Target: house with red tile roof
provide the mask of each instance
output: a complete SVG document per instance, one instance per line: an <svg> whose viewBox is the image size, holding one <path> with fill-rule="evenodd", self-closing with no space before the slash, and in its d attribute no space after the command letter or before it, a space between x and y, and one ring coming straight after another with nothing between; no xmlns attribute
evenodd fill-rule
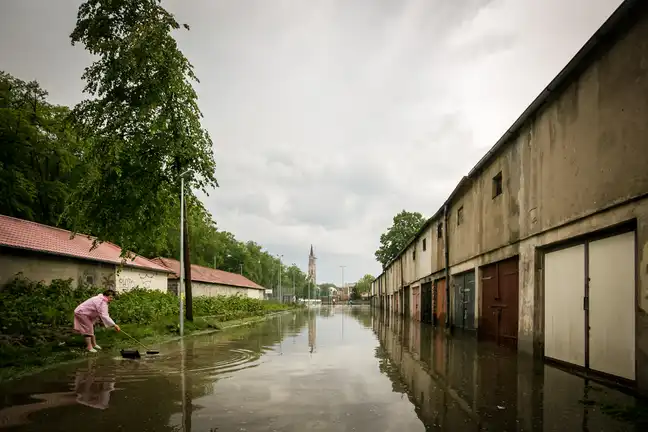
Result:
<svg viewBox="0 0 648 432"><path fill-rule="evenodd" d="M120 256L122 252L121 247L109 242L103 242L93 248L94 237L83 234L75 234L66 230L0 214L0 287L14 279L20 274L29 279L49 283L55 279L72 279L73 287L84 283L98 286L115 288L119 291L126 291L136 287L167 291L167 279L171 271L166 267L140 256L135 256L125 259Z"/></svg>
<svg viewBox="0 0 648 432"><path fill-rule="evenodd" d="M191 265L192 295L197 296L239 295L252 298L263 299L265 290L263 287L250 280L242 275L193 264ZM180 265L179 261L169 258L158 257L151 260L155 263L166 268L173 272L169 276L168 282L169 292L177 293L179 282Z"/></svg>

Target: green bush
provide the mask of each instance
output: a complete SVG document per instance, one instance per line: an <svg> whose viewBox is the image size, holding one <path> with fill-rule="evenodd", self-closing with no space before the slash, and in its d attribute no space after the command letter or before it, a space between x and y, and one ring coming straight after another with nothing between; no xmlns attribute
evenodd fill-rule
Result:
<svg viewBox="0 0 648 432"><path fill-rule="evenodd" d="M77 288L72 288L72 280L55 280L48 285L23 278L17 278L0 290L0 342L12 339L12 343L29 346L39 343L56 341L69 336L72 332L73 315L75 307L85 300L101 292L102 288L85 286ZM120 294L118 299L110 304L109 310L112 318L119 324L128 324L149 325L168 318L172 321L179 313L178 298L172 294L141 289L134 290ZM286 309L286 305L238 296L220 296L216 297L194 297L193 304L195 317L208 316L216 317L220 321L225 321L260 315L275 311Z"/></svg>

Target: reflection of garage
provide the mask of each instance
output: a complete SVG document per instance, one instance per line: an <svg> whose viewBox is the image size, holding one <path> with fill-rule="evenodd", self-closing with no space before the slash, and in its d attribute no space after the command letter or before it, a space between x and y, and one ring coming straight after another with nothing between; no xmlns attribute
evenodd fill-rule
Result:
<svg viewBox="0 0 648 432"><path fill-rule="evenodd" d="M432 323L432 301L433 297L432 292L432 282L422 283L421 290L422 291L421 298L421 321L425 323Z"/></svg>
<svg viewBox="0 0 648 432"><path fill-rule="evenodd" d="M434 323L438 325L444 325L445 321L446 311L446 287L445 278L437 279L434 283L434 305L433 309Z"/></svg>
<svg viewBox="0 0 648 432"><path fill-rule="evenodd" d="M473 270L462 274L453 276L454 289L453 296L454 311L453 318L453 325L458 328L467 329L474 329L475 303L475 274Z"/></svg>
<svg viewBox="0 0 648 432"><path fill-rule="evenodd" d="M635 379L635 239L634 231L582 243L546 252L544 259L544 271L545 357L580 366L631 380Z"/></svg>
<svg viewBox="0 0 648 432"><path fill-rule="evenodd" d="M481 290L482 296L479 332L480 336L500 342L516 344L518 331L518 257L509 259L481 267Z"/></svg>

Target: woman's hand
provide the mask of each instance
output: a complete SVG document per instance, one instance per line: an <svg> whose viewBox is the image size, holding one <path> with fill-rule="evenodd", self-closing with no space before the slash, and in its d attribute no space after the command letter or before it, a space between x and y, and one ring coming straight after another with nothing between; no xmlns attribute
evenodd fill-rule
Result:
<svg viewBox="0 0 648 432"><path fill-rule="evenodd" d="M117 332L121 332L119 331L121 330L119 325L115 324L115 325L114 327Z"/></svg>

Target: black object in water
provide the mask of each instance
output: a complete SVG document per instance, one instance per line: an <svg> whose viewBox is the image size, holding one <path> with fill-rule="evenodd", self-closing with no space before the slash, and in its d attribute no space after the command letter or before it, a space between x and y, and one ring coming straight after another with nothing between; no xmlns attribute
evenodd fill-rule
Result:
<svg viewBox="0 0 648 432"><path fill-rule="evenodd" d="M121 352L122 357L125 358L136 359L141 358L140 354L138 350L126 350L122 349Z"/></svg>

